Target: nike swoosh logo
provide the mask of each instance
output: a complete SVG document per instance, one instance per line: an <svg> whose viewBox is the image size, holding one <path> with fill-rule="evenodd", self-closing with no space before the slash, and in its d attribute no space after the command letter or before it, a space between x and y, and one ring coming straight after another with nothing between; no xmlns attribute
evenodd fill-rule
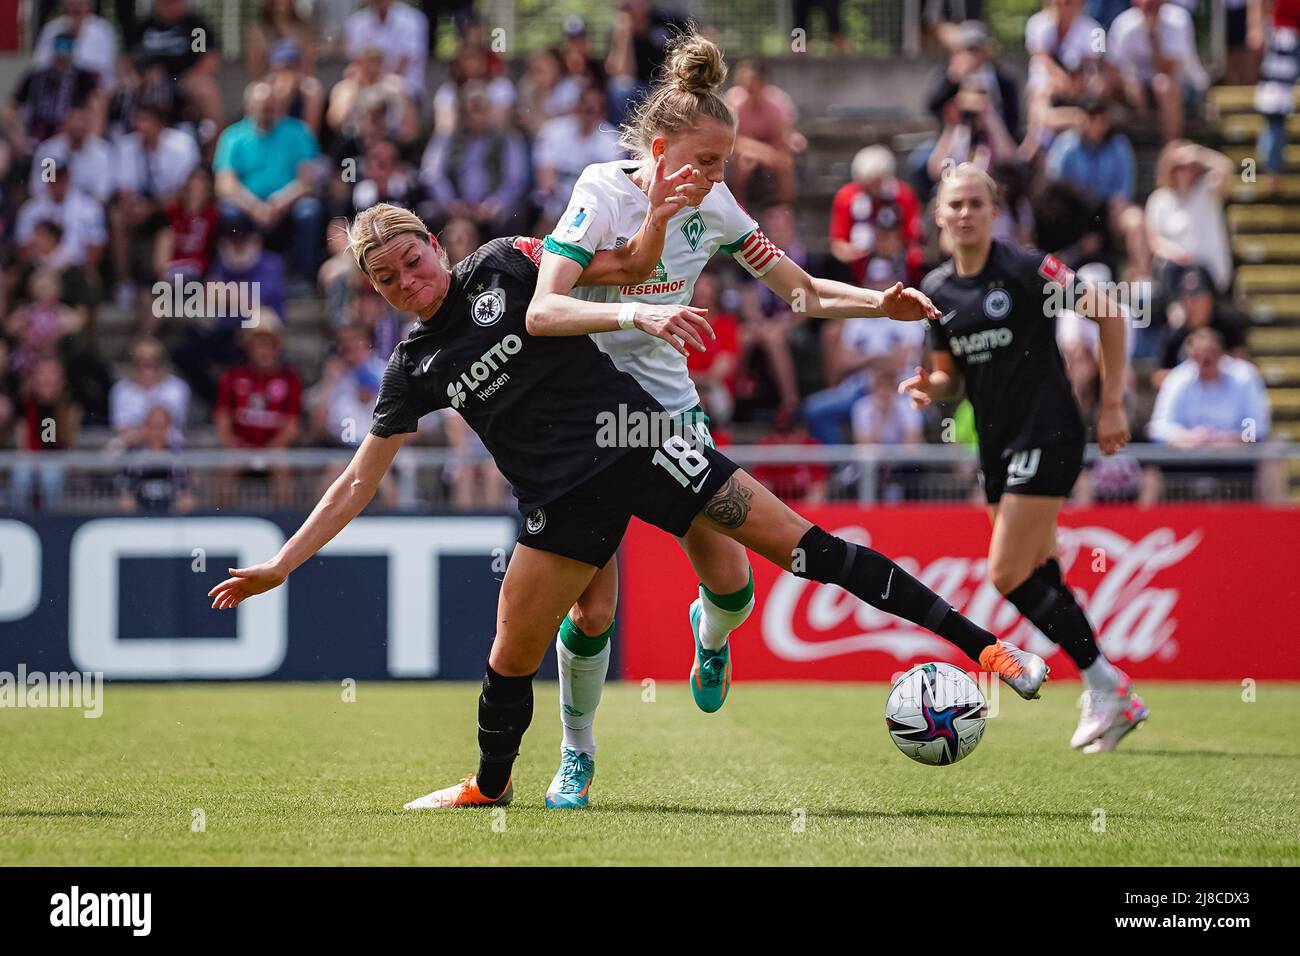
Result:
<svg viewBox="0 0 1300 956"><path fill-rule="evenodd" d="M943 315L940 320L941 325L946 324L956 315L956 311L954 310Z"/></svg>
<svg viewBox="0 0 1300 956"><path fill-rule="evenodd" d="M692 489L692 493L698 493L709 476L711 472L711 467Z"/></svg>
<svg viewBox="0 0 1300 956"><path fill-rule="evenodd" d="M1027 477L1009 478L1006 483L1009 486L1023 484L1025 483L1030 479Z"/></svg>
<svg viewBox="0 0 1300 956"><path fill-rule="evenodd" d="M887 581L887 585L885 590L881 597L883 600L888 599L891 587L892 587L892 579L895 569L891 568Z"/></svg>
<svg viewBox="0 0 1300 956"><path fill-rule="evenodd" d="M422 368L422 372L427 372L432 362L440 350L437 350L424 361Z"/></svg>

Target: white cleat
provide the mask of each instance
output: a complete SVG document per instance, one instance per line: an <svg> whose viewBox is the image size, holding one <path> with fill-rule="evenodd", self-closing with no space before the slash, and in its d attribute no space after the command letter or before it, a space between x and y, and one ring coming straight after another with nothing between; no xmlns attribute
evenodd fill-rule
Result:
<svg viewBox="0 0 1300 956"><path fill-rule="evenodd" d="M1133 693L1132 682L1126 675L1122 675L1122 681L1118 686L1109 690L1085 690L1080 699L1082 712L1079 724L1070 741L1070 746L1078 750L1100 739L1114 727L1118 727L1126 722L1131 725L1118 736L1122 736L1146 718L1148 712L1142 701Z"/></svg>
<svg viewBox="0 0 1300 956"><path fill-rule="evenodd" d="M513 795L513 784L511 779L502 795L494 799L486 797L479 788L474 775L468 775L457 784L438 790L405 804L403 809L408 811L413 810L464 808L484 806L506 806L511 802Z"/></svg>
<svg viewBox="0 0 1300 956"><path fill-rule="evenodd" d="M1129 699L1128 703L1119 716L1101 735L1082 748L1083 753L1100 753L1114 751L1125 736L1142 725L1151 713L1139 696L1132 694Z"/></svg>
<svg viewBox="0 0 1300 956"><path fill-rule="evenodd" d="M1041 686L1048 678L1050 669L1041 657L1003 641L999 641L983 649L979 661L985 670L996 674L1021 697L1027 700L1038 699Z"/></svg>

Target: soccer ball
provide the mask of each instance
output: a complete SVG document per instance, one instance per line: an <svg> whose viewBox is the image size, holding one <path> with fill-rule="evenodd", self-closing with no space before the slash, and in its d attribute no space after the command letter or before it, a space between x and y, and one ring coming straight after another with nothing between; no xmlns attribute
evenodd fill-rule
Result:
<svg viewBox="0 0 1300 956"><path fill-rule="evenodd" d="M911 668L895 682L889 694L885 710L886 724L893 742L907 756L924 764L945 765L957 762L974 750L982 736L987 716L987 702L979 687L971 677L956 666L946 663L927 663Z"/></svg>

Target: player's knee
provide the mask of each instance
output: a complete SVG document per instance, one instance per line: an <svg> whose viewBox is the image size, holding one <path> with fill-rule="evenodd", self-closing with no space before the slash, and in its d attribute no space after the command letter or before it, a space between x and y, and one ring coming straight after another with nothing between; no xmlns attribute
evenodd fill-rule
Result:
<svg viewBox="0 0 1300 956"><path fill-rule="evenodd" d="M594 637L605 633L613 624L616 611L616 602L598 599L581 600L572 607L569 616L572 622L583 634Z"/></svg>
<svg viewBox="0 0 1300 956"><path fill-rule="evenodd" d="M998 592L1004 596L1012 592L1030 576L1032 569L1025 566L1023 562L1001 561L990 565L989 577L991 582Z"/></svg>

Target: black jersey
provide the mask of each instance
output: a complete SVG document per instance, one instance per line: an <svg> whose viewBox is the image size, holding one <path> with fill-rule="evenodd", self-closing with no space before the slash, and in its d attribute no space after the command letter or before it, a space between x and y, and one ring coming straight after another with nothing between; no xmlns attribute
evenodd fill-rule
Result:
<svg viewBox="0 0 1300 956"><path fill-rule="evenodd" d="M994 240L985 268L975 276L960 278L951 259L925 277L921 287L942 314L941 320L928 320L930 349L950 352L958 369L964 374L967 393L972 403L981 453L1024 450L1085 442L1085 430L1056 341L1056 313L1069 291L1077 295L1075 275L1052 255L1022 250L1009 243Z"/></svg>
<svg viewBox="0 0 1300 956"><path fill-rule="evenodd" d="M443 305L428 321L417 322L406 339L396 346L384 374L370 433L382 437L415 431L419 418L433 410L450 407L458 411L483 440L525 511L545 505L619 459L627 447L602 447L598 440L601 412L618 413L620 406L638 414L664 414L663 409L633 377L619 370L587 335L534 337L525 328L526 313L536 285L537 269L523 242L504 237L488 242L454 268Z"/></svg>

